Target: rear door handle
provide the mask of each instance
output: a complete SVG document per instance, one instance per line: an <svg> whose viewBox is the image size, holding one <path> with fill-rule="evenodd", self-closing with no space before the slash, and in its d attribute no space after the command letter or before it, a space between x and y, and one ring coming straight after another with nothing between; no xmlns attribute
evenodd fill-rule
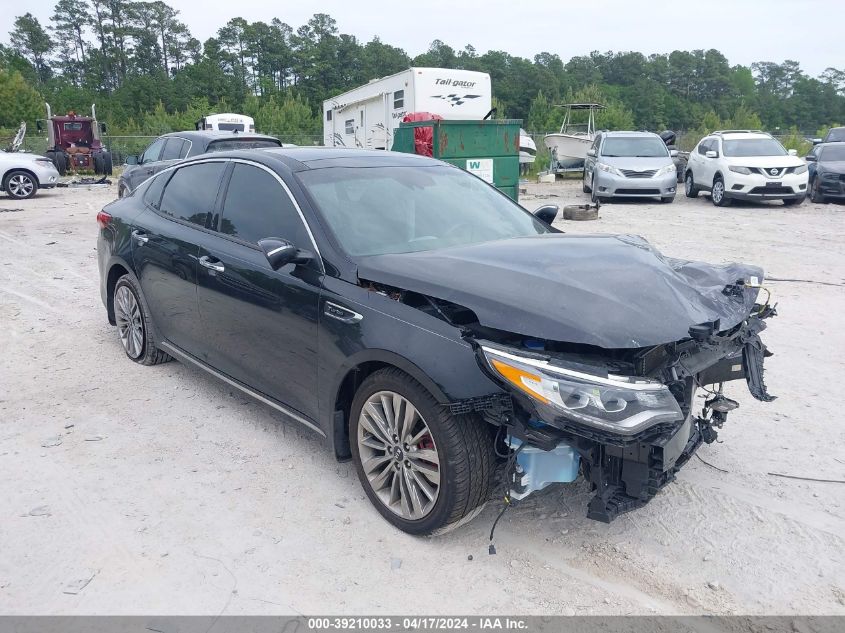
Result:
<svg viewBox="0 0 845 633"><path fill-rule="evenodd" d="M143 231L138 230L134 230L131 234L132 238L136 241L139 246L145 245L150 240Z"/></svg>
<svg viewBox="0 0 845 633"><path fill-rule="evenodd" d="M222 263L218 261L214 261L208 256L204 256L198 259L200 264L204 267L217 272L225 272L225 267Z"/></svg>

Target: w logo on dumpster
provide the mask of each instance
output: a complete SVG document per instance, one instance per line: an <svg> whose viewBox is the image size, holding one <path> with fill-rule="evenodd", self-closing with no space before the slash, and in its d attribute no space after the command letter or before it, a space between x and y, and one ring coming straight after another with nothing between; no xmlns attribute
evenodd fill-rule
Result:
<svg viewBox="0 0 845 633"><path fill-rule="evenodd" d="M450 94L448 95L435 95L431 97L434 98L442 99L448 102L451 107L462 105L466 100L475 99L481 97L481 95L473 94L460 95L456 94Z"/></svg>

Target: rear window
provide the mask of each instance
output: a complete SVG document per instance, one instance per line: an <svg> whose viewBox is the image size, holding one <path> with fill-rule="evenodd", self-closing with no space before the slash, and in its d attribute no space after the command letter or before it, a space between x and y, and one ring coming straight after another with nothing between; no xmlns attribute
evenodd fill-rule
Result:
<svg viewBox="0 0 845 633"><path fill-rule="evenodd" d="M727 139L723 140L723 151L725 156L734 157L778 156L784 156L788 154L787 150L776 140L772 138L753 138L749 139Z"/></svg>
<svg viewBox="0 0 845 633"><path fill-rule="evenodd" d="M825 142L845 141L845 127L831 128L825 138Z"/></svg>
<svg viewBox="0 0 845 633"><path fill-rule="evenodd" d="M205 226L208 215L213 211L220 182L226 166L226 162L208 162L188 166L178 169L173 175L165 188L159 209L162 213L178 219L196 224L200 226Z"/></svg>
<svg viewBox="0 0 845 633"><path fill-rule="evenodd" d="M246 130L244 124L230 123L219 123L217 127L219 131L238 131L242 132Z"/></svg>
<svg viewBox="0 0 845 633"><path fill-rule="evenodd" d="M280 147L282 143L275 139L260 139L238 138L233 138L211 142L206 151L211 152L245 149L254 149Z"/></svg>

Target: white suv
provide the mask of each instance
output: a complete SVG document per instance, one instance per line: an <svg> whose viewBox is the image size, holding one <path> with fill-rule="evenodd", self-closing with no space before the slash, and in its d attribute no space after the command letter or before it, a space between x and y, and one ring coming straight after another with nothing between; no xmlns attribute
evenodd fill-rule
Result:
<svg viewBox="0 0 845 633"><path fill-rule="evenodd" d="M685 190L687 197L695 198L700 191L710 191L713 204L726 207L733 199L752 200L783 200L785 205L797 205L803 202L807 193L808 171L806 163L796 156L795 150L787 150L771 135L758 131L738 130L717 131L702 139L690 154L685 173Z"/></svg>

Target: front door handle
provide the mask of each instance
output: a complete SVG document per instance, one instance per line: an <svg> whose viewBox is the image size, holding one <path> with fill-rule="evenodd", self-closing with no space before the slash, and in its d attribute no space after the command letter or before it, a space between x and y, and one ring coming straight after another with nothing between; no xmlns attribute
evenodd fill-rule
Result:
<svg viewBox="0 0 845 633"><path fill-rule="evenodd" d="M198 259L200 265L216 272L225 272L225 267L222 263L218 261L214 261L208 256L204 256Z"/></svg>
<svg viewBox="0 0 845 633"><path fill-rule="evenodd" d="M135 230L131 233L132 237L137 243L140 246L144 245L149 242L149 239L143 231Z"/></svg>

